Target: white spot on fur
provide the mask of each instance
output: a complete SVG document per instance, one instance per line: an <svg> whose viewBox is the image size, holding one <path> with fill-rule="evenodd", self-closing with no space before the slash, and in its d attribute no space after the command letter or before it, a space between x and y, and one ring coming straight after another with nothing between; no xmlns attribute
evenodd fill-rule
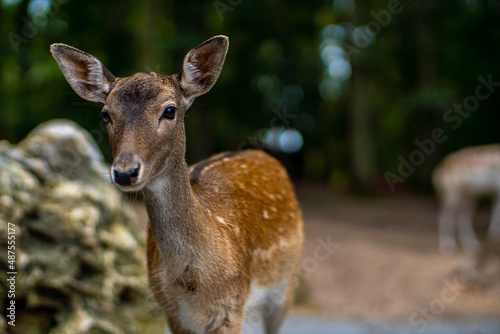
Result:
<svg viewBox="0 0 500 334"><path fill-rule="evenodd" d="M291 243L290 241L284 238L282 238L279 243L274 244L268 248L267 249L261 248L259 248L255 250L255 254L263 258L272 258L273 255L276 250L284 248L289 246Z"/></svg>
<svg viewBox="0 0 500 334"><path fill-rule="evenodd" d="M267 210L264 210L263 213L263 218L265 219L269 219L269 215Z"/></svg>
<svg viewBox="0 0 500 334"><path fill-rule="evenodd" d="M227 225L231 225L227 220L221 217L217 216L217 218L216 216L217 220L223 224Z"/></svg>

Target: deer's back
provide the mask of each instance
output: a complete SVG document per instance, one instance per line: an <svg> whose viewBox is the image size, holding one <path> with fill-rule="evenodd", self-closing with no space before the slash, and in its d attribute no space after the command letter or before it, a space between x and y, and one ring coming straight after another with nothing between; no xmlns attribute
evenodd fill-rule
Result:
<svg viewBox="0 0 500 334"><path fill-rule="evenodd" d="M465 194L474 195L493 193L500 191L500 145L485 145L483 146L469 147L450 154L443 159L436 168L433 173L433 183L440 196L445 198L450 197L458 197Z"/></svg>

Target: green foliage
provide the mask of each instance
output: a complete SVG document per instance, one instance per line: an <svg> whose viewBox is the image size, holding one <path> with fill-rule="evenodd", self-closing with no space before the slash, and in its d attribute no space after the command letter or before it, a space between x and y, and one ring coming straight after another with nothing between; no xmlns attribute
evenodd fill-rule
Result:
<svg viewBox="0 0 500 334"><path fill-rule="evenodd" d="M177 72L187 51L213 35L224 34L230 37L229 53L219 81L209 94L198 99L187 114L188 161L197 161L216 151L261 145L265 130L273 126L298 128L304 138L304 148L294 156L282 159L294 173L302 178L345 184L347 178L368 186L383 178L383 172L397 169L399 156L414 150L414 140L428 137L435 127L444 127L449 138L410 180L417 184L426 183L431 169L443 154L464 146L499 141L498 133L500 93L494 93L455 131L442 121L443 112L473 93L479 76L491 74L499 82L498 48L500 44L499 1L400 1L401 11L391 16L388 24L375 31L373 43L359 48L348 35L341 47L351 55L352 76L340 85L341 94L338 98L323 100L319 86L329 76L321 55L322 31L328 25L341 25L348 34L377 20L374 15L389 8L391 0L356 1L353 13L339 10L340 3L348 4L352 1L221 0L198 2L149 0L137 1L3 0L0 12L0 114L0 138L16 143L38 124L51 118L70 118L90 130L109 158L110 154L106 135L97 117L99 106L82 101L66 83L49 51L49 44L56 42L69 44L99 57L116 76L126 76L138 71L168 74ZM291 117L276 119L276 115L286 111ZM359 170L359 159L371 167ZM363 160L363 149L369 157Z"/></svg>

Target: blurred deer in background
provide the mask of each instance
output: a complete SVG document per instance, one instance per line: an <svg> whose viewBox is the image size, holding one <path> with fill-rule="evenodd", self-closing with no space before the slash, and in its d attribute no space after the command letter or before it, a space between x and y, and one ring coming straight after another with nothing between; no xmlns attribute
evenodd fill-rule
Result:
<svg viewBox="0 0 500 334"><path fill-rule="evenodd" d="M494 197L493 210L488 232L489 239L500 240L500 145L487 145L462 149L444 158L433 172L433 183L440 201L440 208L438 221L439 227L439 248L442 253L452 253L456 250L455 231L458 230L458 235L464 249L467 253L473 254L480 250L480 246L473 229L472 220L476 201L479 197L486 196Z"/></svg>
<svg viewBox="0 0 500 334"><path fill-rule="evenodd" d="M166 316L169 327L173 333L241 333L245 312L257 310L261 311L267 333L277 333L287 309L292 302L298 276L303 240L303 227L302 216L292 185L284 168L279 162L262 151L254 150L219 154L188 168L185 159L186 141L183 116L196 97L206 93L212 88L221 72L228 46L228 39L224 36L216 36L190 51L185 57L180 74L166 76L155 73L138 73L126 78L117 78L96 58L75 48L62 44L53 44L50 49L65 77L76 93L84 99L104 104L101 115L106 124L113 153L113 162L110 170L112 182L123 191L143 191L147 212L150 220L148 236L148 264L150 285L156 299ZM263 308L272 302L272 307Z"/></svg>

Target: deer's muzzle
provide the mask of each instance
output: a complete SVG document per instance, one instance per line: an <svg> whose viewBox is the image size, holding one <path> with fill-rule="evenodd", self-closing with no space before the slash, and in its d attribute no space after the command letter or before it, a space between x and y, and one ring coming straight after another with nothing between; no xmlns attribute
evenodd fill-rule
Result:
<svg viewBox="0 0 500 334"><path fill-rule="evenodd" d="M125 187L136 186L140 182L140 178L143 164L141 164L140 158L132 154L121 154L114 162L111 168L111 178L113 182L118 186Z"/></svg>

